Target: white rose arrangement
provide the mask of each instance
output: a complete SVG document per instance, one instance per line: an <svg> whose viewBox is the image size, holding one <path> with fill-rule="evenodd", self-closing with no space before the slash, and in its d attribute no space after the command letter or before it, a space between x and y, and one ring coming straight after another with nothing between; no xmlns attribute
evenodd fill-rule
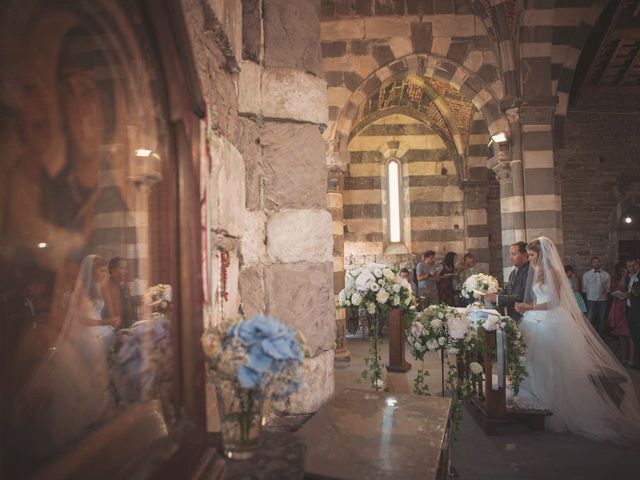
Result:
<svg viewBox="0 0 640 480"><path fill-rule="evenodd" d="M500 289L498 281L490 275L481 273L479 274L472 275L466 279L462 286L460 295L465 299L473 302L480 299L484 293L498 293Z"/></svg>
<svg viewBox="0 0 640 480"><path fill-rule="evenodd" d="M348 270L345 277L345 287L338 295L338 308L361 307L371 314L378 312L386 313L390 308L398 308L402 310L415 309L415 299L410 284L404 279L400 277L396 268L381 264L371 263L365 266Z"/></svg>

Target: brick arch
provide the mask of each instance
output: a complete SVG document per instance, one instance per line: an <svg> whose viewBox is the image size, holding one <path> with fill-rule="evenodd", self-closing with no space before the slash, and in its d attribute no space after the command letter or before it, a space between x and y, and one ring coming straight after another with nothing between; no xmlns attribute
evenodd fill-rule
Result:
<svg viewBox="0 0 640 480"><path fill-rule="evenodd" d="M385 83L405 78L411 75L416 75L434 78L446 83L465 96L485 118L490 135L501 131L509 133L509 123L505 115L501 110L497 98L482 79L475 73L457 63L445 58L433 54L415 53L401 58L390 64L380 68L367 77L352 93L344 106L340 109L331 139L335 152L346 152L350 133L361 105Z"/></svg>

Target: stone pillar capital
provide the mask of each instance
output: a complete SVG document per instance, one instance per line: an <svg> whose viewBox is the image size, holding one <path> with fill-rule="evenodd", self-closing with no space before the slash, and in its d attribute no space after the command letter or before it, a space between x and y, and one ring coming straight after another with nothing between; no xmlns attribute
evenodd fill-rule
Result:
<svg viewBox="0 0 640 480"><path fill-rule="evenodd" d="M500 183L510 181L512 180L511 162L505 161L507 162L499 162L491 167L496 176L497 179Z"/></svg>

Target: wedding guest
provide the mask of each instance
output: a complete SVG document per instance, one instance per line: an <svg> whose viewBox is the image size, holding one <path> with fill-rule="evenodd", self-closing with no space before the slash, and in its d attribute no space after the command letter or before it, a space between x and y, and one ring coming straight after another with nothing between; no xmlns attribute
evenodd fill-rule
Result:
<svg viewBox="0 0 640 480"><path fill-rule="evenodd" d="M476 267L476 259L473 253L466 253L463 258L463 264L458 272L457 279L458 277L458 283L460 286L471 276L482 272Z"/></svg>
<svg viewBox="0 0 640 480"><path fill-rule="evenodd" d="M504 294L487 294L486 297L490 302L494 303L499 311L506 309L508 315L515 320L519 320L523 313L515 311L515 304L523 302L525 294L525 290L529 271L529 263L527 249L527 243L521 241L511 245L509 252L509 261L514 268L510 273L508 282L504 289Z"/></svg>
<svg viewBox="0 0 640 480"><path fill-rule="evenodd" d="M576 300L581 311L586 314L587 312L587 307L585 303L584 299L580 291L580 283L579 278L571 265L565 265L565 272L567 276L570 285L574 293Z"/></svg>
<svg viewBox="0 0 640 480"><path fill-rule="evenodd" d="M418 288L419 296L424 297L428 305L438 304L439 302L437 283L439 279L440 268L436 265L435 258L436 255L434 250L427 250L423 256L423 262L419 263L416 270L417 272Z"/></svg>
<svg viewBox="0 0 640 480"><path fill-rule="evenodd" d="M611 282L610 275L605 271L601 269L600 257L594 256L591 260L592 269L584 273L582 279L582 291L586 294L588 314L587 315L593 327L600 333L604 333L604 328L607 311L607 295Z"/></svg>
<svg viewBox="0 0 640 480"><path fill-rule="evenodd" d="M412 291L416 297L418 294L418 289L416 284L411 277L410 272L407 268L402 268L400 271L400 277L406 280L410 283Z"/></svg>
<svg viewBox="0 0 640 480"><path fill-rule="evenodd" d="M628 294L627 305L627 314L629 329L631 337L632 346L635 346L634 352L636 356L631 356L631 362L635 364L637 369L640 364L640 333L640 259L635 259L627 262L627 267L629 274L626 286L626 290Z"/></svg>
<svg viewBox="0 0 640 480"><path fill-rule="evenodd" d="M455 306L455 292L453 283L453 279L455 275L455 264L457 257L455 253L450 251L446 254L444 259L440 266L440 270L439 279L437 283L439 300L440 302L450 306Z"/></svg>
<svg viewBox="0 0 640 480"><path fill-rule="evenodd" d="M616 268L613 281L611 287L612 302L608 318L608 325L612 330L612 334L618 338L621 350L621 362L623 365L634 366L634 361L633 343L631 340L626 314L626 305L628 297L628 272L624 265L620 264Z"/></svg>

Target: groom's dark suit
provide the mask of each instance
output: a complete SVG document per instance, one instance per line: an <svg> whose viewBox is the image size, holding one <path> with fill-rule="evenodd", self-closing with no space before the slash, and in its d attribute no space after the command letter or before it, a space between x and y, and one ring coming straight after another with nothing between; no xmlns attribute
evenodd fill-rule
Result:
<svg viewBox="0 0 640 480"><path fill-rule="evenodd" d="M515 311L515 304L523 302L529 269L529 263L528 261L519 268L515 268L511 271L508 282L504 290L504 294L497 295L497 300L496 305L501 314L506 306L507 312L510 317L516 320L521 319L521 314Z"/></svg>

